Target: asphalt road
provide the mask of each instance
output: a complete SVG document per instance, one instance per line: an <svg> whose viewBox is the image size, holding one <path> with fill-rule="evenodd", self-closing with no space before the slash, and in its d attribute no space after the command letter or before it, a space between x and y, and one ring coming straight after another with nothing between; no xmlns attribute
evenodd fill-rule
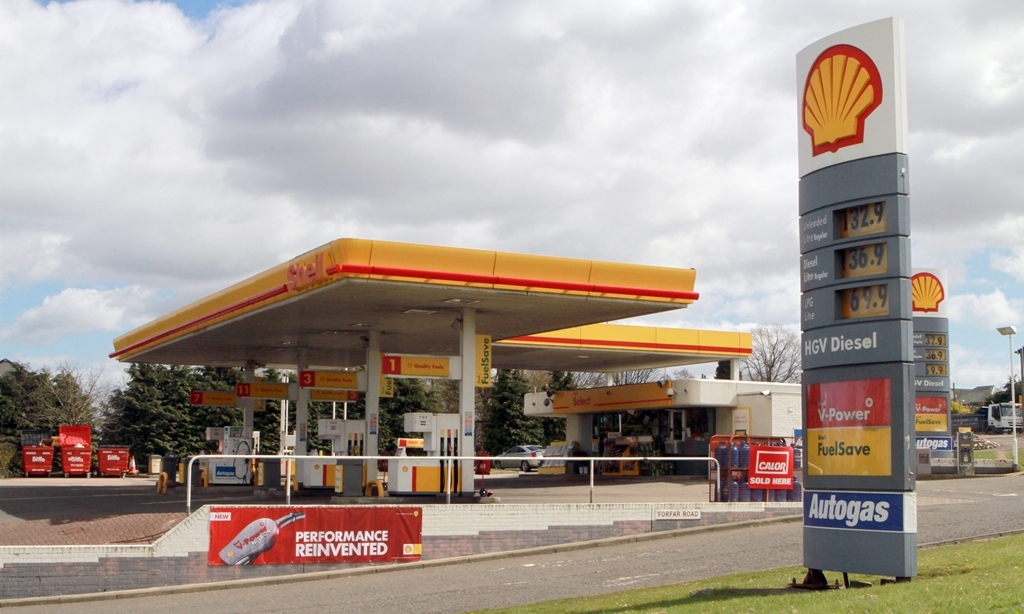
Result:
<svg viewBox="0 0 1024 614"><path fill-rule="evenodd" d="M308 613L330 611L397 614L451 613L526 604L553 599L583 596L701 579L737 572L777 568L801 564L801 527L797 521L772 525L561 553L535 555L425 569L400 569L372 575L262 587L89 603L24 607L16 612L107 614L146 612L150 614L179 614L184 611ZM1024 530L1024 475L919 482L919 544ZM780 574L778 585L783 586L791 579Z"/></svg>

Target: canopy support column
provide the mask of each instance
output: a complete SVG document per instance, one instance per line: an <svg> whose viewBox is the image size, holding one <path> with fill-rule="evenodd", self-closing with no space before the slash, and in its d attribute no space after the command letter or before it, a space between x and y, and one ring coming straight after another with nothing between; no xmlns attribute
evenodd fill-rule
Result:
<svg viewBox="0 0 1024 614"><path fill-rule="evenodd" d="M380 331L370 330L367 337L367 357L366 361L367 387L365 398L365 415L367 423L367 434L364 455L372 456L379 454L379 426L381 375ZM366 477L368 481L378 479L377 463L373 461L366 461Z"/></svg>
<svg viewBox="0 0 1024 614"><path fill-rule="evenodd" d="M475 456L475 416L476 334L475 309L466 307L462 312L461 339L460 348L462 368L461 378L459 382L459 456ZM474 462L464 461L460 463L463 468L461 483L461 493L470 495L475 491L474 474Z"/></svg>
<svg viewBox="0 0 1024 614"><path fill-rule="evenodd" d="M308 455L308 414L310 395L310 389L299 386L296 406L295 429L295 443L294 454L298 456ZM305 347L298 347L297 370L301 371L309 369L309 349ZM297 464L297 468L301 468L301 464Z"/></svg>
<svg viewBox="0 0 1024 614"><path fill-rule="evenodd" d="M246 436L251 437L254 426L254 411L255 401L250 397L243 400L243 431ZM243 381L246 383L255 383L256 362L247 359L244 369L244 377Z"/></svg>

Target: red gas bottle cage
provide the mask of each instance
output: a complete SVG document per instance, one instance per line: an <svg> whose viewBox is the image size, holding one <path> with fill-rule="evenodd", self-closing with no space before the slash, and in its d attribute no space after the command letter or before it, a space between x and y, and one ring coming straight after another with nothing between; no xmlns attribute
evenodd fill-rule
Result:
<svg viewBox="0 0 1024 614"><path fill-rule="evenodd" d="M719 483L714 482L715 471L709 467L709 500L723 502L789 502L800 501L802 497L802 439L790 437L771 437L736 435L714 435L710 441L710 452L720 464ZM789 485L751 485L751 449L772 452L776 450L786 456L780 471L789 477L782 478Z"/></svg>
<svg viewBox="0 0 1024 614"><path fill-rule="evenodd" d="M73 475L89 477L91 472L92 457L91 436L91 429L88 425L59 427L59 442L61 449L62 468L65 478Z"/></svg>

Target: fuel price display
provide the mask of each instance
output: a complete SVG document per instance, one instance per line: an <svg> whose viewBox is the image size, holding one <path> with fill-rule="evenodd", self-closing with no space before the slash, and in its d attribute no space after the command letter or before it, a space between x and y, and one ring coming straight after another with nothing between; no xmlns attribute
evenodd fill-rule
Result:
<svg viewBox="0 0 1024 614"><path fill-rule="evenodd" d="M869 204L861 205L845 209L839 211L839 234L841 238L852 238L877 234L885 233L887 229L885 210L885 201Z"/></svg>
<svg viewBox="0 0 1024 614"><path fill-rule="evenodd" d="M888 297L888 284L879 284L849 289L841 291L841 306L843 319L853 319L888 316L890 312Z"/></svg>
<svg viewBox="0 0 1024 614"><path fill-rule="evenodd" d="M848 248L841 251L842 268L841 273L841 278L854 278L875 275L883 275L888 272L888 247L886 243L879 243L870 245Z"/></svg>

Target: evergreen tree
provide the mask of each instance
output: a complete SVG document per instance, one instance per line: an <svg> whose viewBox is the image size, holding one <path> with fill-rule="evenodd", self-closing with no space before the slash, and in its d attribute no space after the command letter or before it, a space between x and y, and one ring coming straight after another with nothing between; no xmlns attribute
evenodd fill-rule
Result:
<svg viewBox="0 0 1024 614"><path fill-rule="evenodd" d="M565 427L566 423L565 418L561 417L541 417L544 434L544 445L548 445L553 441L564 441L566 437ZM548 382L545 387L546 391L552 393L564 390L572 390L577 388L573 372L563 371L552 371Z"/></svg>
<svg viewBox="0 0 1024 614"><path fill-rule="evenodd" d="M717 363L714 379L723 379L727 380L730 379L731 373L731 360L722 360Z"/></svg>
<svg viewBox="0 0 1024 614"><path fill-rule="evenodd" d="M191 390L208 390L233 391L235 384L242 380L242 370L230 368L200 368L132 363L128 368L129 381L111 394L109 415L103 433L103 443L129 446L137 458L155 454L192 455L216 451L217 443L205 440L206 427L242 425L242 409L237 407L191 406L189 398Z"/></svg>
<svg viewBox="0 0 1024 614"><path fill-rule="evenodd" d="M395 382L395 392L393 398L380 398L379 447L380 453L393 454L397 451L397 438L409 436L404 429L404 414L414 412L421 412L438 413L441 408L440 402L424 380L399 378Z"/></svg>
<svg viewBox="0 0 1024 614"><path fill-rule="evenodd" d="M499 455L514 445L531 444L545 444L543 423L539 419L526 417L523 408L524 395L530 391L530 387L520 370L499 370L492 393L488 400L488 414L482 425L482 443L490 455Z"/></svg>

